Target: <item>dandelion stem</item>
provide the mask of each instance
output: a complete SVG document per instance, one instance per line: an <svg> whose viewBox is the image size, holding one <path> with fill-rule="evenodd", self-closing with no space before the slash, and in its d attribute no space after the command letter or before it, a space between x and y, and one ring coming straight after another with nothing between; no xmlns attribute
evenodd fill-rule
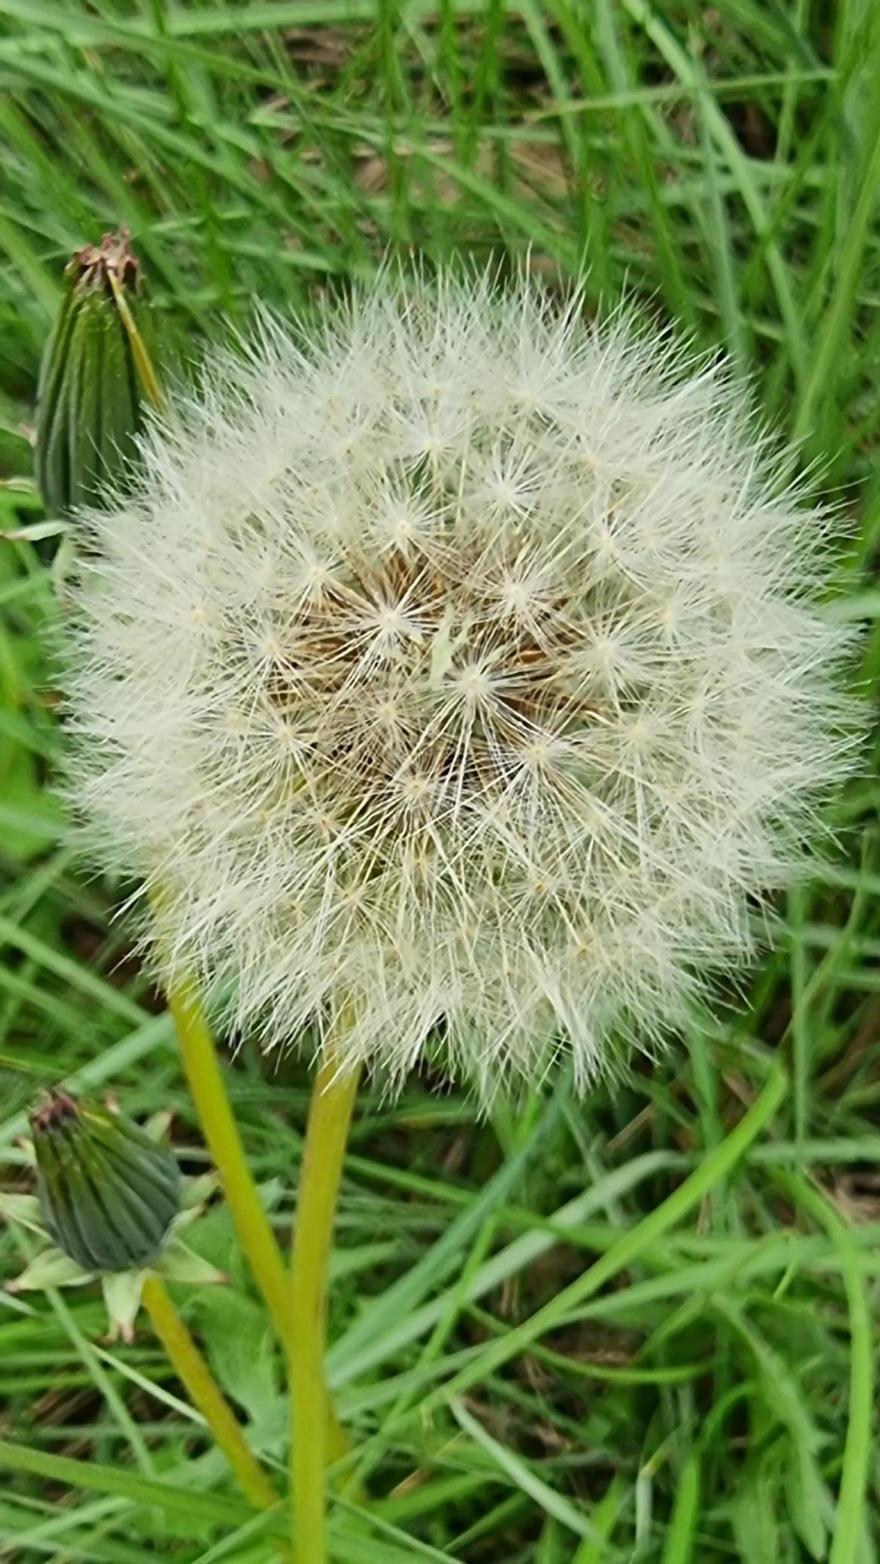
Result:
<svg viewBox="0 0 880 1564"><path fill-rule="evenodd" d="M190 1091L200 1124L220 1180L238 1239L268 1308L275 1330L289 1359L292 1341L289 1313L289 1285L284 1261L250 1170L227 1093L214 1042L193 982L177 980L167 990L168 1007L173 1017ZM348 1451L349 1443L325 1391L324 1397L328 1422L326 1446L328 1459L334 1462Z"/></svg>
<svg viewBox="0 0 880 1564"><path fill-rule="evenodd" d="M257 1508L266 1509L278 1503L278 1497L262 1468L250 1449L241 1427L216 1382L206 1362L178 1312L163 1282L156 1275L149 1275L144 1283L142 1297L154 1329L194 1406L203 1416L219 1448L223 1451L245 1494Z"/></svg>
<svg viewBox="0 0 880 1564"><path fill-rule="evenodd" d="M332 1247L333 1225L346 1144L357 1089L359 1070L339 1074L338 1063L331 1050L318 1072L313 1089L301 1167L293 1250L290 1304L290 1342L292 1547L295 1564L326 1564L326 1491L325 1470L329 1456L324 1375L328 1267Z"/></svg>
<svg viewBox="0 0 880 1564"><path fill-rule="evenodd" d="M280 1340L286 1345L288 1331L287 1310L288 1288L284 1262L249 1167L227 1093L212 1034L208 1026L193 982L178 979L168 987L167 1002L174 1021L190 1090L204 1136L218 1172L237 1236L270 1312Z"/></svg>

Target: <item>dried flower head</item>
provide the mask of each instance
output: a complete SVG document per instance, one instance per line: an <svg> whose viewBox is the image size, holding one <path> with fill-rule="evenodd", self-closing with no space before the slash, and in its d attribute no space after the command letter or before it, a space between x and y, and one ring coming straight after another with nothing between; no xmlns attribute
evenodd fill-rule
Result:
<svg viewBox="0 0 880 1564"><path fill-rule="evenodd" d="M534 1080L559 1049L570 1051L581 1086L610 1062L612 1037L649 1048L685 1016L702 972L751 949L750 898L796 873L817 800L847 765L851 716L833 681L843 638L812 606L828 532L824 516L792 503L743 410L743 394L718 366L690 364L667 337L638 335L623 316L594 328L576 295L559 305L528 280L505 294L488 278L380 284L294 340L270 324L247 356L212 358L197 398L179 401L169 425L148 439L138 493L92 520L99 553L87 560L79 601L72 694L77 799L109 860L163 890L165 968L194 970L224 994L235 1027L259 1025L268 1044L322 1035L343 1006L355 1018L345 1052L400 1076L437 1042L485 1096L512 1074Z"/></svg>

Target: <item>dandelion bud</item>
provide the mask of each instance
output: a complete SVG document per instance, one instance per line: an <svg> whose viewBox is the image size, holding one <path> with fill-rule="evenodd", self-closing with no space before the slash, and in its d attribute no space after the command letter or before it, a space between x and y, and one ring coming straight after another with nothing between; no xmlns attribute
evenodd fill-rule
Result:
<svg viewBox="0 0 880 1564"><path fill-rule="evenodd" d="M106 483L120 475L135 449L135 437L141 422L141 392L130 327L139 312L139 262L129 247L127 230L104 235L98 246L87 246L75 253L67 267L68 288L42 360L38 390L36 453L36 475L47 509L58 516L94 501Z"/></svg>
<svg viewBox="0 0 880 1564"><path fill-rule="evenodd" d="M80 1101L64 1092L52 1093L30 1116L37 1170L37 1189L44 1226L60 1250L86 1272L104 1273L146 1268L156 1259L168 1236L180 1207L180 1177L176 1161L168 1149L151 1139L129 1119L94 1102Z"/></svg>

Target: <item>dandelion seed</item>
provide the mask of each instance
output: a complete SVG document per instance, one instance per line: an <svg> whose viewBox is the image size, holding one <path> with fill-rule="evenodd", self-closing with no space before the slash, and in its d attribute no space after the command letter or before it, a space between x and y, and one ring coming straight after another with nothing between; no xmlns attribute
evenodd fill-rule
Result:
<svg viewBox="0 0 880 1564"><path fill-rule="evenodd" d="M835 682L848 639L813 604L830 538L829 520L777 485L772 461L722 366L692 366L666 337L640 336L621 315L600 329L585 323L577 297L559 307L531 281L504 295L487 278L381 284L297 345L270 323L249 355L212 360L201 388L146 440L140 489L117 508L96 515L78 596L71 689L74 795L96 852L162 890L164 977L191 970L226 999L230 1024L283 1046L347 1013L346 1060L380 1067L395 1081L441 1036L449 1064L487 1097L510 1077L535 1078L566 1047L584 1087L627 1046L651 1049L686 1017L708 971L749 955L749 900L798 876L822 798L849 766L856 720Z"/></svg>

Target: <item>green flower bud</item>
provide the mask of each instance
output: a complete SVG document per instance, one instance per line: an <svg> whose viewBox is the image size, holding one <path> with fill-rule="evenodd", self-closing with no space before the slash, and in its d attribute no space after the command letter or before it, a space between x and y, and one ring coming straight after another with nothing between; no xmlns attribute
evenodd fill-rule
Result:
<svg viewBox="0 0 880 1564"><path fill-rule="evenodd" d="M75 507L94 503L108 480L119 477L135 451L135 437L142 421L143 392L137 354L143 352L135 322L141 312L139 264L129 246L127 230L104 235L98 246L87 246L75 254L66 268L70 283L41 363L36 424L36 476L48 511L63 516Z"/></svg>
<svg viewBox="0 0 880 1564"><path fill-rule="evenodd" d="M172 1152L152 1140L128 1118L91 1101L80 1101L63 1092L53 1092L30 1116L36 1162L38 1195L45 1228L59 1249L88 1273L115 1272L144 1269L153 1263L162 1250L180 1206L180 1174Z"/></svg>

